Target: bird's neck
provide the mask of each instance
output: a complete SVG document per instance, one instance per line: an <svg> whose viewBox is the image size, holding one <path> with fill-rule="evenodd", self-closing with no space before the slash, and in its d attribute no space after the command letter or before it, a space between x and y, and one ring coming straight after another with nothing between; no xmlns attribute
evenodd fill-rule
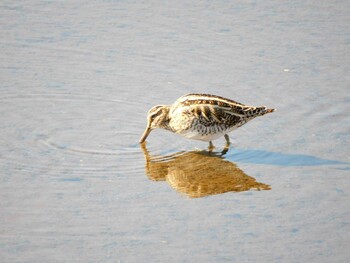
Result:
<svg viewBox="0 0 350 263"><path fill-rule="evenodd" d="M172 127L170 125L170 119L171 121L169 114L166 115L168 116L165 116L161 124L160 128L171 131L173 131Z"/></svg>

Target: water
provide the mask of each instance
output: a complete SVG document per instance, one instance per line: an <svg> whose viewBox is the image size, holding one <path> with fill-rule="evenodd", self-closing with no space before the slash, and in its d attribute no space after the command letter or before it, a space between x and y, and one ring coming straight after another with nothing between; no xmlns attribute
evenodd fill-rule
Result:
<svg viewBox="0 0 350 263"><path fill-rule="evenodd" d="M350 5L347 1L239 2L177 2L79 1L72 2L40 1L20 2L3 0L0 6L0 80L0 224L0 254L3 262L348 262L350 258L348 249L350 228L349 179L350 174L349 61ZM215 140L215 152L209 155L206 143L187 140L165 131L152 131L144 149L137 143L146 125L146 114L151 105L170 104L182 95L191 92L204 92L224 96L246 104L263 105L279 109L274 113L254 120L231 134L232 146L226 155L220 156L225 139Z"/></svg>

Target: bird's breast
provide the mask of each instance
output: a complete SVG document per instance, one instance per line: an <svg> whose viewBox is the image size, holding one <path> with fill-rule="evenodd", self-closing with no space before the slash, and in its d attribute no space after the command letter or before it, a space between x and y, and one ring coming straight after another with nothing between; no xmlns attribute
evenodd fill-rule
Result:
<svg viewBox="0 0 350 263"><path fill-rule="evenodd" d="M184 137L191 139L199 140L204 141L211 141L219 138L229 132L234 128L232 127L229 128L223 125L218 125L206 126L196 121L193 121L191 126L186 128L187 129L178 129L177 128L176 133Z"/></svg>

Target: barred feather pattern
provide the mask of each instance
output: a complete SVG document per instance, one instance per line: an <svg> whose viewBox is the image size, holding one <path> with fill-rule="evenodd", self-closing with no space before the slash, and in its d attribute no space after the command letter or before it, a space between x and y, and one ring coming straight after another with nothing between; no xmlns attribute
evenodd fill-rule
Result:
<svg viewBox="0 0 350 263"><path fill-rule="evenodd" d="M248 106L238 102L215 95L203 94L188 94L181 97L171 106L163 105L153 107L149 113L149 127L154 128L163 128L188 138L207 141L210 141L218 138L243 125L254 118L274 111L274 109L268 109L264 106L258 107ZM143 136L141 141L147 137L150 131Z"/></svg>

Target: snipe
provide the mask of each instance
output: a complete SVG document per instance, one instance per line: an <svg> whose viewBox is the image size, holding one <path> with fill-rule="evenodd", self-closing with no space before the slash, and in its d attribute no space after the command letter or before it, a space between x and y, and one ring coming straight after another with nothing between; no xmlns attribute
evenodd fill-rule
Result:
<svg viewBox="0 0 350 263"><path fill-rule="evenodd" d="M140 143L143 143L153 129L160 128L173 132L187 138L209 142L209 148L213 148L212 141L224 135L227 143L226 146L228 148L230 142L227 134L237 128L243 125L256 117L275 111L275 109L268 109L264 106L254 107L256 106L248 106L229 99L218 96L206 94L188 94L181 97L172 105L157 105L150 109L147 119L148 121L147 127L140 140Z"/></svg>

